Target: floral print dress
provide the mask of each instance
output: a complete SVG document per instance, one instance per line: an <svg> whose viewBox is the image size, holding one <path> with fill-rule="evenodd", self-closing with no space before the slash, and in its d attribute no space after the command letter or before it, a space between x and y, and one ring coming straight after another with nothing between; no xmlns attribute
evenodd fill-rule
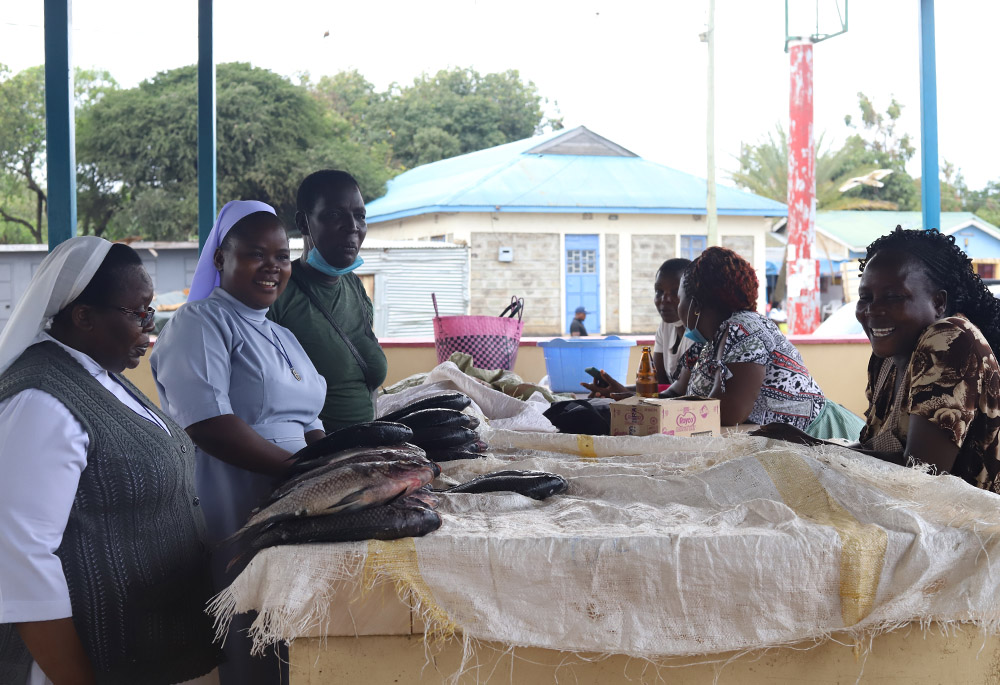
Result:
<svg viewBox="0 0 1000 685"><path fill-rule="evenodd" d="M735 313L721 325L713 340L704 345L693 360L689 357L686 363L691 370L687 393L707 397L712 391L717 375L721 374L723 391L726 381L733 376L727 365L731 363L754 363L765 367L765 374L760 391L747 421L762 425L773 422L790 424L804 430L817 418L826 403L823 393L804 365L800 353L779 330L774 322L753 311L741 311ZM720 356L718 347L721 343L724 347Z"/></svg>
<svg viewBox="0 0 1000 685"><path fill-rule="evenodd" d="M891 359L883 359L872 355L868 369L866 424L860 436L864 445L886 444L887 433L905 447L910 415L921 416L940 427L959 449L951 473L978 487L1000 492L997 475L1000 471L1000 369L993 351L979 329L959 314L933 322L922 334L896 391L896 369Z"/></svg>

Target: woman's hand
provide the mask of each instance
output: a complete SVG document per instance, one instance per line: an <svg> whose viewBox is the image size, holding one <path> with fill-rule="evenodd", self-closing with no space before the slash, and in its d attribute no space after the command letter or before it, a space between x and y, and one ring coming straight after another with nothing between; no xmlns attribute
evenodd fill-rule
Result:
<svg viewBox="0 0 1000 685"><path fill-rule="evenodd" d="M227 414L200 421L187 427L186 431L194 443L206 453L234 466L258 473L274 476L281 476L293 463L290 458L291 454L272 442L263 438L244 421L232 414Z"/></svg>
<svg viewBox="0 0 1000 685"><path fill-rule="evenodd" d="M600 379L595 379L594 383L580 383L583 387L590 391L589 398L601 397L619 399L633 395L635 393L621 384L602 369L600 372ZM615 397L615 395L621 395L621 397Z"/></svg>
<svg viewBox="0 0 1000 685"><path fill-rule="evenodd" d="M789 424L777 422L766 424L749 433L751 435L769 438L809 446L813 446L824 444L824 441L809 435L803 431Z"/></svg>
<svg viewBox="0 0 1000 685"><path fill-rule="evenodd" d="M64 618L52 620L27 622L16 624L19 635L30 653L49 681L56 685L93 685L96 681L92 666L84 650L72 618Z"/></svg>

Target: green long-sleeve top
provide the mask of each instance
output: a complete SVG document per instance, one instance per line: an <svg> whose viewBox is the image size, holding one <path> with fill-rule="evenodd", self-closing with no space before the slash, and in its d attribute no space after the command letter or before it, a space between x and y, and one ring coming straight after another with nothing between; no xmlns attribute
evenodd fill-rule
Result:
<svg viewBox="0 0 1000 685"><path fill-rule="evenodd" d="M267 317L292 331L327 384L327 395L320 417L327 432L358 423L374 420L374 408L372 395L360 366L346 344L324 315L313 305L294 279L290 279L286 289L270 309ZM305 282L319 301L329 307L328 311L358 351L369 367L369 379L377 388L384 382L387 372L387 360L373 331L373 306L359 278L351 272L332 283L317 278L296 259L292 266L295 277Z"/></svg>

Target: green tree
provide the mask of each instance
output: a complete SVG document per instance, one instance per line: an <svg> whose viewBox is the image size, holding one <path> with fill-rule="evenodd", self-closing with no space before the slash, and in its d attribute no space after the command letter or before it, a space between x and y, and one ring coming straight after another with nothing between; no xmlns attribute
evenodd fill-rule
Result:
<svg viewBox="0 0 1000 685"><path fill-rule="evenodd" d="M897 135L897 124L903 106L893 98L885 113L879 113L870 98L858 92L858 105L861 112L861 129L857 130L852 115L845 116L845 124L858 132L849 136L838 150L822 149L822 135L817 143L816 162L816 188L817 208L831 210L907 210L919 208L919 187L904 167L915 151L908 135ZM731 175L736 184L757 194L783 201L787 201L787 172L788 144L784 130L778 125L776 134L769 134L767 139L755 145L743 145L738 159L739 169ZM887 169L893 172L881 180L882 188L863 184L843 192L839 188L849 179L863 176L878 169Z"/></svg>
<svg viewBox="0 0 1000 685"><path fill-rule="evenodd" d="M16 236L26 232L33 242L43 243L45 226L45 214L47 198L44 177L45 127L44 84L44 66L31 67L13 76L6 66L0 65L0 166L5 176L0 197L0 216L7 230L13 228Z"/></svg>
<svg viewBox="0 0 1000 685"><path fill-rule="evenodd" d="M968 192L965 198L965 210L974 212L978 216L996 226L1000 226L1000 181L991 181L981 190Z"/></svg>
<svg viewBox="0 0 1000 685"><path fill-rule="evenodd" d="M759 195L783 202L787 202L788 139L783 127L778 124L775 133L768 134L767 139L756 145L742 145L738 160L740 169L732 174L733 181L739 186ZM850 178L864 175L878 168L871 164L858 164L853 159L854 149L847 145L836 152L823 147L821 135L816 145L816 203L818 209L837 210L860 209L894 209L896 205L882 200L859 197L857 193L843 193L838 189Z"/></svg>
<svg viewBox="0 0 1000 685"><path fill-rule="evenodd" d="M104 214L93 223L94 232L107 230L112 237L133 235L162 240L193 238L197 233L197 73L194 65L161 73L135 88L112 93L88 110L78 129L78 157L92 188L103 202ZM297 186L303 176L318 167L335 166L356 172L366 197L380 195L391 173L385 167L386 149L368 150L348 139L349 124L326 116L318 101L301 86L267 70L238 62L217 66L217 191L220 205L232 199L256 199L272 204L291 227Z"/></svg>
<svg viewBox="0 0 1000 685"><path fill-rule="evenodd" d="M545 119L542 107L543 101L532 81L524 83L516 70L481 75L473 69L456 68L451 70L442 70L433 76L423 75L408 86L392 84L384 94L378 94L355 74L342 75L325 83L341 96L339 101L327 89L324 96L336 103L337 111L362 130L362 139L370 143L381 142L391 145L395 165L408 168L530 137L548 128L562 128L561 119Z"/></svg>
<svg viewBox="0 0 1000 685"><path fill-rule="evenodd" d="M45 162L46 140L44 66L31 67L13 76L6 66L0 65L0 173L5 177L0 184L0 223L4 224L0 239L20 241L26 239L39 243L44 242L46 231L47 188L45 182ZM107 71L77 69L74 74L76 116L98 103L105 94L118 87Z"/></svg>

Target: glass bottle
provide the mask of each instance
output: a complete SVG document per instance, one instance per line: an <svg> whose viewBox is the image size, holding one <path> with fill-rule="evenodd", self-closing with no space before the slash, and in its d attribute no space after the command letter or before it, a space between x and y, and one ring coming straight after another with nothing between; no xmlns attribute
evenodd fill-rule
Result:
<svg viewBox="0 0 1000 685"><path fill-rule="evenodd" d="M636 377L635 388L637 395L641 397L655 398L659 396L658 386L653 365L650 347L644 346Z"/></svg>

